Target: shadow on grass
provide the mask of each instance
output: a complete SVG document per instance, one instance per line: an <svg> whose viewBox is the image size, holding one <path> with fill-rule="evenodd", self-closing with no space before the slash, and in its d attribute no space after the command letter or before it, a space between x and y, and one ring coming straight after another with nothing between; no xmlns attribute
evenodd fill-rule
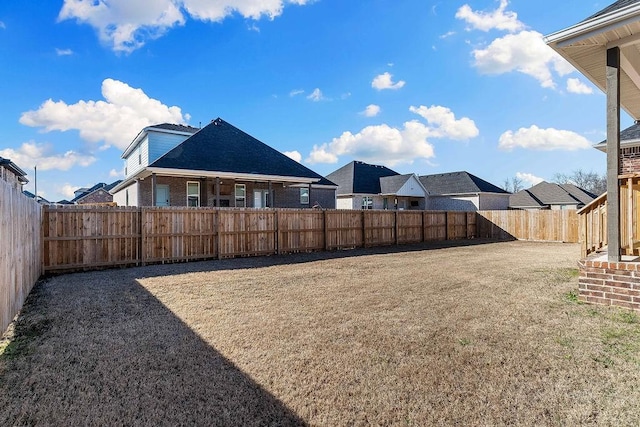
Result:
<svg viewBox="0 0 640 427"><path fill-rule="evenodd" d="M284 426L305 425L304 421L202 339L137 282L127 271L69 275L37 283L14 327L14 336L0 356L0 425L143 425Z"/></svg>

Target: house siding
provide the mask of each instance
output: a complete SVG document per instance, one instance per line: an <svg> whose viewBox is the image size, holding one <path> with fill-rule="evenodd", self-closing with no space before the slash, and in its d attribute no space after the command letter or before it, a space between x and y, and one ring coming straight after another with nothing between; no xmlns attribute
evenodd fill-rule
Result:
<svg viewBox="0 0 640 427"><path fill-rule="evenodd" d="M152 163L187 139L190 136L167 133L154 132L152 131L148 133L148 151L147 156L148 164Z"/></svg>
<svg viewBox="0 0 640 427"><path fill-rule="evenodd" d="M479 207L479 196L475 195L476 196L430 196L428 205L430 210L462 211L477 211Z"/></svg>
<svg viewBox="0 0 640 427"><path fill-rule="evenodd" d="M509 207L509 198L510 194L497 194L481 193L479 196L479 210L507 210Z"/></svg>
<svg viewBox="0 0 640 427"><path fill-rule="evenodd" d="M5 181L9 183L12 187L21 191L23 187L18 176L11 170L3 166L0 166L0 178Z"/></svg>
<svg viewBox="0 0 640 427"><path fill-rule="evenodd" d="M131 206L134 207L139 206L138 199L138 188L139 186L137 182L135 182L130 185L124 188L113 194L113 200L118 206ZM128 205L127 204L127 190L128 194L129 201Z"/></svg>
<svg viewBox="0 0 640 427"><path fill-rule="evenodd" d="M127 178L134 175L148 165L148 139L146 136L138 145L135 149L133 149L129 155L125 160L125 178ZM139 162L139 153L141 156L141 162Z"/></svg>

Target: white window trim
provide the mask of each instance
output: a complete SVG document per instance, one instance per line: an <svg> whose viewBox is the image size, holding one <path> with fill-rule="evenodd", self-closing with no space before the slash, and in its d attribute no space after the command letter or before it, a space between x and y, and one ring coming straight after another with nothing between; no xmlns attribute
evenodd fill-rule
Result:
<svg viewBox="0 0 640 427"><path fill-rule="evenodd" d="M300 188L300 204L303 205L308 205L310 202L310 191L308 187L304 187ZM305 193L306 191L306 202L303 198L303 193Z"/></svg>
<svg viewBox="0 0 640 427"><path fill-rule="evenodd" d="M197 197L197 204L196 208L201 206L200 199L200 182L196 181L187 181L186 186L186 204L189 208L189 197ZM189 192L189 185L192 184L197 184L198 191L197 195L190 195Z"/></svg>
<svg viewBox="0 0 640 427"><path fill-rule="evenodd" d="M362 199L361 205L361 209L366 210L372 210L373 208L373 196L363 196ZM370 203L366 203L364 202L369 202L370 200Z"/></svg>
<svg viewBox="0 0 640 427"><path fill-rule="evenodd" d="M246 184L235 184L234 189L234 193L235 207L242 207L246 207ZM237 191L239 187L241 187L245 190L243 191L244 195L239 197ZM238 204L238 200L242 200L242 205L240 206Z"/></svg>

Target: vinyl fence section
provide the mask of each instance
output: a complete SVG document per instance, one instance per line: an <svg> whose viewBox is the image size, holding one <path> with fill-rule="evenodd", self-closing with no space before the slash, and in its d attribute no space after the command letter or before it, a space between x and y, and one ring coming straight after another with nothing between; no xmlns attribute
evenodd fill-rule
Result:
<svg viewBox="0 0 640 427"><path fill-rule="evenodd" d="M579 242L578 215L576 210L539 210L533 211L514 210L510 211L478 211L478 237L484 237L498 239L512 239L536 241L575 243Z"/></svg>
<svg viewBox="0 0 640 427"><path fill-rule="evenodd" d="M4 181L0 179L0 332L4 331L20 309L33 286L43 272L41 231L42 209L39 204L23 195L20 191Z"/></svg>
<svg viewBox="0 0 640 427"><path fill-rule="evenodd" d="M472 212L322 210L182 208L143 208L60 206L47 206L44 211L44 265L47 272L83 270L96 268L209 259L369 247L415 243L430 241L472 238L476 236L476 214Z"/></svg>

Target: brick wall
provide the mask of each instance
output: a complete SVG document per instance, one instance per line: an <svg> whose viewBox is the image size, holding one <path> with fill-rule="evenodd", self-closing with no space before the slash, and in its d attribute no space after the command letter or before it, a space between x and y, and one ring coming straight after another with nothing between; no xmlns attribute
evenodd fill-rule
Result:
<svg viewBox="0 0 640 427"><path fill-rule="evenodd" d="M106 191L102 189L93 192L78 200L78 204L87 204L108 203L113 202L113 196Z"/></svg>
<svg viewBox="0 0 640 427"><path fill-rule="evenodd" d="M596 304L616 306L640 311L640 263L628 263L624 262L612 263L605 261L583 260L578 263L580 268L579 285L579 297L582 301Z"/></svg>
<svg viewBox="0 0 640 427"><path fill-rule="evenodd" d="M621 153L620 166L621 174L627 174L640 172L640 147L630 147L620 149Z"/></svg>
<svg viewBox="0 0 640 427"><path fill-rule="evenodd" d="M274 194L274 207L281 208L310 208L317 202L325 209L335 209L335 189L311 188L309 204L300 205L300 187L285 187L281 184L273 183L271 187ZM156 185L169 185L170 206L186 206L187 202L186 187L188 181L200 182L201 206L214 207L216 199L215 179L191 179L176 177L156 176ZM228 202L227 206L234 207L235 203L235 184L245 184L246 192L246 208L254 207L254 190L269 190L268 183L235 181L223 179L220 186L220 195L221 205L225 206L224 201ZM152 206L151 191L152 181L150 177L140 182L139 206Z"/></svg>

